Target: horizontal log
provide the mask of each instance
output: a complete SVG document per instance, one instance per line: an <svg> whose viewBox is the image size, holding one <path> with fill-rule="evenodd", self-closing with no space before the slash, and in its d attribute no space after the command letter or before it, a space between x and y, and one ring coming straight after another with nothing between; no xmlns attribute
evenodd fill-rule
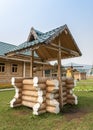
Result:
<svg viewBox="0 0 93 130"><path fill-rule="evenodd" d="M14 85L16 83L22 83L22 82L24 78L20 77L12 77L11 80L11 84Z"/></svg>
<svg viewBox="0 0 93 130"><path fill-rule="evenodd" d="M59 93L46 93L46 98L49 99L55 99L59 98Z"/></svg>
<svg viewBox="0 0 93 130"><path fill-rule="evenodd" d="M37 103L25 101L22 101L22 105L32 108L33 108L33 106Z"/></svg>
<svg viewBox="0 0 93 130"><path fill-rule="evenodd" d="M41 103L45 102L46 98L45 96L41 97L35 97L23 95L22 98L22 100L29 101L37 103Z"/></svg>
<svg viewBox="0 0 93 130"><path fill-rule="evenodd" d="M59 102L54 99L51 100L47 99L46 100L46 104L50 106L59 106Z"/></svg>
<svg viewBox="0 0 93 130"><path fill-rule="evenodd" d="M60 108L58 107L47 106L46 109L47 112L58 114L60 112Z"/></svg>
<svg viewBox="0 0 93 130"><path fill-rule="evenodd" d="M21 83L14 83L14 87L15 86L18 88L22 88L23 86L23 84Z"/></svg>
<svg viewBox="0 0 93 130"><path fill-rule="evenodd" d="M75 99L75 98L72 94L68 94L67 97L69 99Z"/></svg>
<svg viewBox="0 0 93 130"><path fill-rule="evenodd" d="M46 109L46 103L41 103L43 104L37 103L33 106L33 111L38 111Z"/></svg>
<svg viewBox="0 0 93 130"><path fill-rule="evenodd" d="M26 90L37 91L35 88L35 86L34 88L32 84L30 85L29 83L28 85L26 84L23 85L23 90Z"/></svg>
<svg viewBox="0 0 93 130"><path fill-rule="evenodd" d="M73 90L71 89L67 89L67 94L73 94Z"/></svg>
<svg viewBox="0 0 93 130"><path fill-rule="evenodd" d="M46 80L49 78L45 77L34 77L33 80L33 86L38 86L39 83L46 83Z"/></svg>
<svg viewBox="0 0 93 130"><path fill-rule="evenodd" d="M34 88L44 90L46 89L46 84L44 83L40 83L38 84L36 85L38 86L34 86Z"/></svg>
<svg viewBox="0 0 93 130"><path fill-rule="evenodd" d="M46 91L51 93L55 93L59 91L59 88L49 87L48 88L47 86Z"/></svg>
<svg viewBox="0 0 93 130"><path fill-rule="evenodd" d="M26 101L30 101L36 103L37 103L37 98L39 97L35 97L24 95L22 96L22 100Z"/></svg>
<svg viewBox="0 0 93 130"><path fill-rule="evenodd" d="M23 82L23 84L29 85L33 85L33 79L24 79Z"/></svg>
<svg viewBox="0 0 93 130"><path fill-rule="evenodd" d="M46 109L42 110L37 111L39 112L33 111L34 116L35 115L39 115L42 114L46 112Z"/></svg>
<svg viewBox="0 0 93 130"><path fill-rule="evenodd" d="M46 82L47 86L50 86L59 87L59 81L56 79L52 80L47 80Z"/></svg>
<svg viewBox="0 0 93 130"><path fill-rule="evenodd" d="M67 102L69 104L73 104L71 105L75 104L75 100L68 99Z"/></svg>
<svg viewBox="0 0 93 130"><path fill-rule="evenodd" d="M70 89L73 89L74 88L74 84L70 84L68 85L67 83L66 87Z"/></svg>
<svg viewBox="0 0 93 130"><path fill-rule="evenodd" d="M21 100L22 94L23 93L18 93L18 95L15 94L14 98L17 98L15 99L20 98Z"/></svg>
<svg viewBox="0 0 93 130"><path fill-rule="evenodd" d="M74 84L74 79L72 78L67 78L66 83L69 84Z"/></svg>
<svg viewBox="0 0 93 130"><path fill-rule="evenodd" d="M33 91L23 90L22 93L22 95L35 96L35 97L40 96L44 96L46 93L46 91L42 90L44 91L41 90L37 91Z"/></svg>
<svg viewBox="0 0 93 130"><path fill-rule="evenodd" d="M10 107L14 107L15 104L21 104L22 100L20 99L13 98L10 102Z"/></svg>
<svg viewBox="0 0 93 130"><path fill-rule="evenodd" d="M13 107L18 107L22 105L21 103L17 104L12 104L14 105L9 107L15 108Z"/></svg>

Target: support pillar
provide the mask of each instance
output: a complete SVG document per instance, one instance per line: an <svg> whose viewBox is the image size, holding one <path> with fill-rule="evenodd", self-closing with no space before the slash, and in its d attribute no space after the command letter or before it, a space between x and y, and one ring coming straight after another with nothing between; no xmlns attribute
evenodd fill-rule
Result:
<svg viewBox="0 0 93 130"><path fill-rule="evenodd" d="M31 57L30 68L30 77L33 78L33 69L34 57L34 51L32 49L31 53Z"/></svg>
<svg viewBox="0 0 93 130"><path fill-rule="evenodd" d="M23 77L27 76L26 75L25 73L26 71L26 67L25 62L24 60L23 69Z"/></svg>
<svg viewBox="0 0 93 130"><path fill-rule="evenodd" d="M62 83L61 70L61 47L60 49L61 44L59 40L59 45L58 58L58 72L59 86L59 96L60 106L61 110L63 106L63 96Z"/></svg>

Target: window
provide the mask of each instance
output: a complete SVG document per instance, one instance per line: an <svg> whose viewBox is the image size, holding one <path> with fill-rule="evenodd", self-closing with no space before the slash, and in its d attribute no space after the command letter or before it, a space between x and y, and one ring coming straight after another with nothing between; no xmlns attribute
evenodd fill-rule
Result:
<svg viewBox="0 0 93 130"><path fill-rule="evenodd" d="M5 63L0 63L0 72L5 72Z"/></svg>
<svg viewBox="0 0 93 130"><path fill-rule="evenodd" d="M17 72L18 66L17 64L12 64L12 72Z"/></svg>

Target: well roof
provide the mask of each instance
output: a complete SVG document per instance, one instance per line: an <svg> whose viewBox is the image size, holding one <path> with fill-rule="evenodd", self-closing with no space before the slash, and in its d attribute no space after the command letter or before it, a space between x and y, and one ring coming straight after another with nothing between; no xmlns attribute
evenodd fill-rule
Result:
<svg viewBox="0 0 93 130"><path fill-rule="evenodd" d="M81 53L81 52L78 47L70 31L67 26L68 25L65 25L61 26L57 28L52 30L45 33L43 33L33 28L32 27L29 35L27 41L23 43L16 47L15 47L8 52L10 53L14 53L19 52L23 50L25 50L29 48L33 48L37 46L38 46L40 47L36 50L35 51L40 58L46 60L56 60L57 56L57 52L56 54L58 47L59 39L60 39L62 54L62 59L67 58L75 57L83 55ZM53 47L52 45L53 42ZM55 49L52 49L53 48Z"/></svg>

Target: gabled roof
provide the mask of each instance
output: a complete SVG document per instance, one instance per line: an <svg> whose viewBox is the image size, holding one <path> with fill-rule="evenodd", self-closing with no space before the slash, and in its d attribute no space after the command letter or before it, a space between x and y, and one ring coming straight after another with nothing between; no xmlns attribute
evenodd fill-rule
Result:
<svg viewBox="0 0 93 130"><path fill-rule="evenodd" d="M37 55L41 58L45 60L52 60L50 59L55 60L57 56L56 50L55 52L56 48L57 50L56 45L57 45L58 48L59 39L60 39L61 46L62 52L62 58L65 59L63 58L68 58L73 57L80 56L82 55L76 43L67 26L68 25L64 25L52 30L45 33L43 33L34 29L35 28L31 28L30 34L29 35L27 41L12 49L9 53L12 53L17 52L22 50L26 50L26 49L35 47L36 46L40 46L38 50L36 50ZM52 50L48 48L47 47L47 46L51 46L51 44L52 42L55 46L55 50L53 50ZM76 55L71 54L73 53L76 54ZM66 52L67 50L67 54Z"/></svg>
<svg viewBox="0 0 93 130"><path fill-rule="evenodd" d="M8 43L0 42L0 55L3 56L4 56L4 54L11 50L12 48L13 50L16 46Z"/></svg>

